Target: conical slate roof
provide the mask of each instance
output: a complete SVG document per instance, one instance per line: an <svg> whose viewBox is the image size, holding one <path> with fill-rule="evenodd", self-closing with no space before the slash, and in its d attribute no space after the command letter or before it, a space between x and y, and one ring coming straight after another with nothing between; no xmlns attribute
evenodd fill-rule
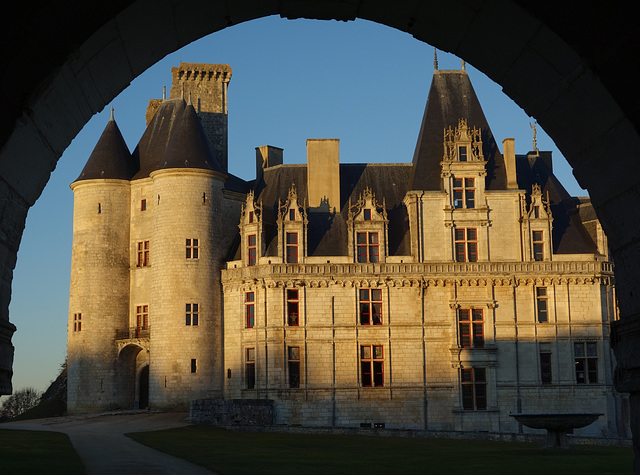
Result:
<svg viewBox="0 0 640 475"><path fill-rule="evenodd" d="M213 170L224 173L215 157L209 141L205 134L200 121L192 105L189 104L185 107L177 121L166 149L159 164L158 169L181 168L193 168Z"/></svg>
<svg viewBox="0 0 640 475"><path fill-rule="evenodd" d="M499 150L466 71L462 70L435 70L432 81L413 159L413 170L409 185L409 190L423 190L438 191L442 190L441 168L440 164L443 159L443 135L445 128L457 126L459 119L466 119L470 127L480 128L482 132L483 151L487 173L485 189L506 189L506 176L503 156Z"/></svg>
<svg viewBox="0 0 640 475"><path fill-rule="evenodd" d="M112 115L108 122L100 138L83 169L76 181L95 179L115 179L130 180L136 172L136 164Z"/></svg>

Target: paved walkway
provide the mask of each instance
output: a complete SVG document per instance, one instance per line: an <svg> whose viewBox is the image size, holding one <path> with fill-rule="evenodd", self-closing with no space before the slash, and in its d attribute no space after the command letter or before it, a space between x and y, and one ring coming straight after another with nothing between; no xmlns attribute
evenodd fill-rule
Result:
<svg viewBox="0 0 640 475"><path fill-rule="evenodd" d="M65 417L5 423L0 424L0 430L6 429L50 431L62 432L68 435L74 447L84 462L88 475L118 475L175 474L212 475L210 471L186 461L157 451L142 445L122 435L129 432L139 432L173 428L188 425L186 413L148 413L124 413Z"/></svg>

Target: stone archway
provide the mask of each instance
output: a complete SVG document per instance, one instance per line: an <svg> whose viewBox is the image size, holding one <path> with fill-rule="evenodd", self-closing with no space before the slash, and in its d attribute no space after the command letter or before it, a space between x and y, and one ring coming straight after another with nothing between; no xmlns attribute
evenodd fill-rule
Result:
<svg viewBox="0 0 640 475"><path fill-rule="evenodd" d="M47 4L18 6L12 24L3 29L2 118L0 122L0 261L0 393L10 392L13 328L8 313L13 268L27 211L40 194L62 152L90 116L101 109L144 70L169 53L198 38L228 26L272 14L293 18L352 20L359 17L393 27L465 59L504 87L504 91L542 126L555 141L572 166L580 184L588 189L607 235L615 258L621 318L615 334L619 389L632 393L634 431L640 423L640 357L635 350L640 339L640 302L636 268L640 263L640 195L638 191L640 136L640 109L634 91L635 75L629 72L627 61L637 57L640 45L634 36L636 21L622 6L609 3L576 10L574 3L526 2L522 0L491 0L476 4L452 1L378 0L286 0L277 2L170 0L160 4L146 0L116 0L99 6L73 0L54 7Z"/></svg>

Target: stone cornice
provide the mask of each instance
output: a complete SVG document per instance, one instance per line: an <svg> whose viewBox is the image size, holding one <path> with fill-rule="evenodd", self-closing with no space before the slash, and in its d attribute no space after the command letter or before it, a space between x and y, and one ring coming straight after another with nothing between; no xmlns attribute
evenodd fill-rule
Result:
<svg viewBox="0 0 640 475"><path fill-rule="evenodd" d="M353 263L337 264L271 264L222 270L222 283L226 286L236 286L257 285L269 288L298 286L319 287L337 286L342 287L419 287L456 285L463 286L517 286L521 285L604 284L612 283L613 273L613 266L610 262L598 261L547 261L543 262L491 262L459 263L394 263L364 264Z"/></svg>

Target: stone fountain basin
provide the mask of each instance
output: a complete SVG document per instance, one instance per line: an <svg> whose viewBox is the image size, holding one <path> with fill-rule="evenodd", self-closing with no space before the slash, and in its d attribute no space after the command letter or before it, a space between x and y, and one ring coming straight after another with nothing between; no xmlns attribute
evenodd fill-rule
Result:
<svg viewBox="0 0 640 475"><path fill-rule="evenodd" d="M557 430L567 430L585 427L594 422L603 414L601 413L521 413L519 414L511 414L517 421L528 427L538 429Z"/></svg>

